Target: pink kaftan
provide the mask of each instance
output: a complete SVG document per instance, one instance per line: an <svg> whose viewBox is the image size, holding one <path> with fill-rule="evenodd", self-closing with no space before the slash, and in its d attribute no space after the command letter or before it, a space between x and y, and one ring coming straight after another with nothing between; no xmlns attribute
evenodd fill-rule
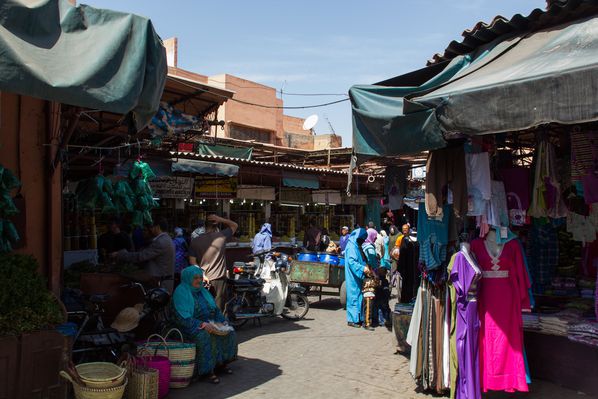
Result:
<svg viewBox="0 0 598 399"><path fill-rule="evenodd" d="M497 390L509 392L519 391L528 392L523 352L523 330L521 310L530 308L530 301L528 291L530 284L525 268L521 251L517 241L513 240L505 244L497 258L492 257L483 238L472 241L471 248L479 263L482 274L478 297L478 307L480 323L479 340L479 353L481 387L484 393L490 390Z"/></svg>

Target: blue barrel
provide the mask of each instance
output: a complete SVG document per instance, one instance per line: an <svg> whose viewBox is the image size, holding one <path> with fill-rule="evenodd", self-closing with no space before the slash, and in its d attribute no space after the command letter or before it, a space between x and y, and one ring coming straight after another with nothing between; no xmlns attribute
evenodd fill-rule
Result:
<svg viewBox="0 0 598 399"><path fill-rule="evenodd" d="M319 253L319 261L324 263L328 263L334 265L338 265L339 263L339 258L337 255L325 253L321 253L320 255Z"/></svg>
<svg viewBox="0 0 598 399"><path fill-rule="evenodd" d="M338 265L344 267L345 265L345 260L344 256L339 256L339 261Z"/></svg>
<svg viewBox="0 0 598 399"><path fill-rule="evenodd" d="M318 255L317 253L309 252L302 252L297 255L297 260L299 261L314 262L318 262L319 260Z"/></svg>

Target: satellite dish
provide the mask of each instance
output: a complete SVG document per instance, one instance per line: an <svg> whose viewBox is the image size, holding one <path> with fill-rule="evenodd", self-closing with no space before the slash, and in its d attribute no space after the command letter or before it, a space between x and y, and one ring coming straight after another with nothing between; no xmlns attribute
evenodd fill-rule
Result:
<svg viewBox="0 0 598 399"><path fill-rule="evenodd" d="M305 130L309 130L313 129L318 122L318 118L319 119L317 114L313 114L306 119L305 120L303 124L303 129Z"/></svg>

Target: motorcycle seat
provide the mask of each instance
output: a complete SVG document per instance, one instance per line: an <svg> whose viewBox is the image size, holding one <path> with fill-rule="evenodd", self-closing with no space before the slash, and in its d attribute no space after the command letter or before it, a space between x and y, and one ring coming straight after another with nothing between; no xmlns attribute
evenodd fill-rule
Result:
<svg viewBox="0 0 598 399"><path fill-rule="evenodd" d="M260 278L256 279L242 278L238 279L230 279L229 278L228 283L235 286L252 286L257 287L262 286L265 282L265 280Z"/></svg>
<svg viewBox="0 0 598 399"><path fill-rule="evenodd" d="M95 304L101 303L105 303L109 300L110 296L111 295L105 294L91 294L93 295L89 295L88 300L92 303L97 303Z"/></svg>

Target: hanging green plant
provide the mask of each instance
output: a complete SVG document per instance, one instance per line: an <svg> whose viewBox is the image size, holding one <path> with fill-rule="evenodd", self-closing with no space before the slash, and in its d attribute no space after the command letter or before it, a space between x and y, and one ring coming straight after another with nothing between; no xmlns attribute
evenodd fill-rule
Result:
<svg viewBox="0 0 598 399"><path fill-rule="evenodd" d="M0 253L8 252L12 251L12 245L19 240L19 236L14 225L8 218L17 214L19 211L15 205L11 195L10 191L20 186L21 184L14 174L8 169L0 165Z"/></svg>

